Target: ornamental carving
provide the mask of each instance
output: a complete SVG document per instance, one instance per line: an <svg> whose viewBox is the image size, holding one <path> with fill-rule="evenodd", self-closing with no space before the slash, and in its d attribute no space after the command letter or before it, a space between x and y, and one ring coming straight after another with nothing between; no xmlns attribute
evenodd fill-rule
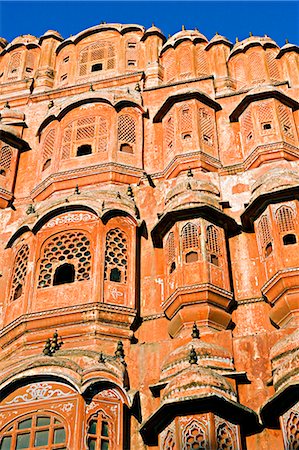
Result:
<svg viewBox="0 0 299 450"><path fill-rule="evenodd" d="M88 213L82 213L72 214L70 213L65 215L57 217L49 221L49 222L44 226L48 228L52 228L59 225L71 224L81 222L88 222L95 219L95 215Z"/></svg>
<svg viewBox="0 0 299 450"><path fill-rule="evenodd" d="M46 400L52 398L58 398L70 396L70 392L65 392L58 388L54 389L52 385L47 383L34 383L28 387L23 395L19 395L15 397L11 400L6 402L6 404L27 403L32 401L41 400Z"/></svg>

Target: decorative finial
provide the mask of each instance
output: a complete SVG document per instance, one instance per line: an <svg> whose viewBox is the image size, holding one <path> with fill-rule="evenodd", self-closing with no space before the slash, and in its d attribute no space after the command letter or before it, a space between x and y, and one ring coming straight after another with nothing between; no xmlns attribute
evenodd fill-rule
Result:
<svg viewBox="0 0 299 450"><path fill-rule="evenodd" d="M125 355L122 341L118 341L117 346L115 353L115 357L117 358L124 359Z"/></svg>
<svg viewBox="0 0 299 450"><path fill-rule="evenodd" d="M81 192L80 192L78 184L76 184L74 192L75 195L80 195Z"/></svg>
<svg viewBox="0 0 299 450"><path fill-rule="evenodd" d="M141 90L140 84L138 83L136 83L135 87L135 91L140 92Z"/></svg>
<svg viewBox="0 0 299 450"><path fill-rule="evenodd" d="M60 336L60 342L58 342L58 338L59 338L57 331L55 331L51 340L49 337L46 342L45 346L43 350L43 354L47 356L51 356L57 351L58 351L63 344L62 338Z"/></svg>
<svg viewBox="0 0 299 450"><path fill-rule="evenodd" d="M192 347L190 350L189 355L189 362L191 365L196 364L197 364L198 358L195 350L193 346Z"/></svg>
<svg viewBox="0 0 299 450"><path fill-rule="evenodd" d="M152 27L155 27L155 25L156 24L152 23Z"/></svg>
<svg viewBox="0 0 299 450"><path fill-rule="evenodd" d="M287 43L288 45L289 41L286 37L285 42L286 45Z"/></svg>
<svg viewBox="0 0 299 450"><path fill-rule="evenodd" d="M28 215L35 213L35 208L33 204L30 204L27 209L26 212L27 216Z"/></svg>
<svg viewBox="0 0 299 450"><path fill-rule="evenodd" d="M187 190L191 190L192 188L190 183L188 182L187 186Z"/></svg>
<svg viewBox="0 0 299 450"><path fill-rule="evenodd" d="M172 38L171 37L171 34L168 34L168 39Z"/></svg>
<svg viewBox="0 0 299 450"><path fill-rule="evenodd" d="M218 31L216 31L215 35L219 35Z"/></svg>
<svg viewBox="0 0 299 450"><path fill-rule="evenodd" d="M134 194L131 186L129 185L127 189L127 195L132 198L134 198Z"/></svg>
<svg viewBox="0 0 299 450"><path fill-rule="evenodd" d="M193 177L193 173L191 168L189 166L187 173L187 177Z"/></svg>
<svg viewBox="0 0 299 450"><path fill-rule="evenodd" d="M54 101L52 100L50 100L48 104L48 109L51 109L54 105Z"/></svg>
<svg viewBox="0 0 299 450"><path fill-rule="evenodd" d="M252 37L253 35L251 31L249 33L249 37Z"/></svg>
<svg viewBox="0 0 299 450"><path fill-rule="evenodd" d="M185 25L182 25L182 31L185 31Z"/></svg>
<svg viewBox="0 0 299 450"><path fill-rule="evenodd" d="M196 324L196 322L194 322L192 329L191 337L194 339L198 339L200 336L200 334L198 328Z"/></svg>
<svg viewBox="0 0 299 450"><path fill-rule="evenodd" d="M197 27L194 28L195 31L199 31Z"/></svg>
<svg viewBox="0 0 299 450"><path fill-rule="evenodd" d="M10 109L10 106L8 101L7 100L4 106L4 108Z"/></svg>
<svg viewBox="0 0 299 450"><path fill-rule="evenodd" d="M90 92L94 92L94 89L92 84L91 82L89 90Z"/></svg>
<svg viewBox="0 0 299 450"><path fill-rule="evenodd" d="M237 36L235 42L238 43L239 42L239 38Z"/></svg>
<svg viewBox="0 0 299 450"><path fill-rule="evenodd" d="M105 359L102 352L100 352L99 358L98 362L101 363L105 363Z"/></svg>

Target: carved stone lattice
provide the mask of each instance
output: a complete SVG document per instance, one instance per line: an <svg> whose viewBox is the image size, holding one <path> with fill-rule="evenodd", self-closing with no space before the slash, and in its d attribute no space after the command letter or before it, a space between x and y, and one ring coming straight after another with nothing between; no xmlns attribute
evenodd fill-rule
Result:
<svg viewBox="0 0 299 450"><path fill-rule="evenodd" d="M207 450L207 437L205 432L198 421L194 420L186 427L183 433L183 448L186 450L194 450L192 449L201 450Z"/></svg>
<svg viewBox="0 0 299 450"><path fill-rule="evenodd" d="M217 442L217 450L234 450L235 448L235 439L233 435L233 432L226 422L222 422L218 427L216 432Z"/></svg>
<svg viewBox="0 0 299 450"><path fill-rule="evenodd" d="M286 434L288 446L288 450L299 450L299 411L292 411L289 415L289 417L286 423Z"/></svg>
<svg viewBox="0 0 299 450"><path fill-rule="evenodd" d="M162 449L165 450L174 450L175 448L175 437L173 431L169 430L168 431L166 437L164 441Z"/></svg>
<svg viewBox="0 0 299 450"><path fill-rule="evenodd" d="M125 233L116 227L115 229L110 230L107 234L106 239L105 262L105 272L104 276L105 280L108 280L122 282L127 282L127 241ZM117 273L114 279L113 276L114 270ZM118 279L117 274L120 274Z"/></svg>
<svg viewBox="0 0 299 450"><path fill-rule="evenodd" d="M20 249L17 254L15 259L13 277L11 291L10 300L15 300L23 294L25 281L27 272L29 253L29 248L27 244L24 244Z"/></svg>
<svg viewBox="0 0 299 450"><path fill-rule="evenodd" d="M91 264L90 242L85 233L78 231L71 231L58 234L52 237L43 250L40 265L40 270L38 282L38 288L43 288L51 286L53 283L53 276L56 268L65 263L74 265L76 275L75 276L75 281L83 281L90 278Z"/></svg>

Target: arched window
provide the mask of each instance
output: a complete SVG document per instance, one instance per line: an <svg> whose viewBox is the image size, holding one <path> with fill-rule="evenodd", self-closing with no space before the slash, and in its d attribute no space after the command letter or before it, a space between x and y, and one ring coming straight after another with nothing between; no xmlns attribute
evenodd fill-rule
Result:
<svg viewBox="0 0 299 450"><path fill-rule="evenodd" d="M184 450L191 450L195 449L200 450L207 450L207 436L205 430L197 420L193 420L183 431L182 441Z"/></svg>
<svg viewBox="0 0 299 450"><path fill-rule="evenodd" d="M12 283L10 298L10 300L17 300L23 294L24 290L25 283L28 265L29 253L29 248L27 244L24 244L19 250L15 258L14 265Z"/></svg>
<svg viewBox="0 0 299 450"><path fill-rule="evenodd" d="M198 226L192 223L188 223L183 227L181 235L182 245L182 250L184 254L184 259L186 263L198 261L199 239L199 230Z"/></svg>
<svg viewBox="0 0 299 450"><path fill-rule="evenodd" d="M243 139L243 142L246 148L250 148L253 144L254 142L254 138L253 125L251 109L250 109L243 113L240 120L241 126L241 131Z"/></svg>
<svg viewBox="0 0 299 450"><path fill-rule="evenodd" d="M272 253L273 248L272 241L272 237L269 224L268 217L264 215L261 218L258 225L258 231L260 242L264 252L264 256L267 257Z"/></svg>
<svg viewBox="0 0 299 450"><path fill-rule="evenodd" d="M165 450L174 450L175 448L175 437L173 431L169 430L168 431L164 440L162 449Z"/></svg>
<svg viewBox="0 0 299 450"><path fill-rule="evenodd" d="M64 232L51 237L47 242L43 249L40 261L40 265L38 283L38 288L42 288L49 287L55 284L59 284L70 283L74 281L82 281L90 279L91 265L91 259L90 242L86 234L80 231L73 230Z"/></svg>
<svg viewBox="0 0 299 450"><path fill-rule="evenodd" d="M191 110L188 105L184 105L180 110L179 116L180 124L181 139L187 141L191 139L192 137L193 124L192 123L192 114Z"/></svg>
<svg viewBox="0 0 299 450"><path fill-rule="evenodd" d="M219 232L215 226L213 225L208 225L207 228L207 236L206 245L208 256L209 262L217 266L219 265L219 257L221 253L220 251Z"/></svg>
<svg viewBox="0 0 299 450"><path fill-rule="evenodd" d="M296 243L297 239L295 233L289 233L295 230L295 216L294 212L292 208L287 206L282 206L276 211L276 215L275 215L279 230L280 233L283 234L283 245L291 245Z"/></svg>
<svg viewBox="0 0 299 450"><path fill-rule="evenodd" d="M83 48L80 52L79 57L79 76L81 77L86 76L92 72L103 71L115 69L116 63L116 57L115 46L113 42L107 41L101 41Z"/></svg>
<svg viewBox="0 0 299 450"><path fill-rule="evenodd" d="M127 271L128 267L127 260L127 239L126 235L123 231L118 228L116 228L109 231L106 236L105 263L104 275L104 279L116 282L127 283Z"/></svg>
<svg viewBox="0 0 299 450"><path fill-rule="evenodd" d="M42 156L43 160L43 170L44 170L51 165L54 148L55 139L56 131L55 129L51 129L46 135L44 139L43 146Z"/></svg>
<svg viewBox="0 0 299 450"><path fill-rule="evenodd" d="M8 146L3 146L0 151L0 175L5 176L6 176L7 172L10 168L11 167L12 155L12 149Z"/></svg>
<svg viewBox="0 0 299 450"><path fill-rule="evenodd" d="M174 121L173 116L169 116L165 124L165 138L166 154L168 155L172 153L174 149Z"/></svg>
<svg viewBox="0 0 299 450"><path fill-rule="evenodd" d="M294 139L294 131L292 121L292 114L289 108L284 105L280 104L278 107L278 114L281 127L283 133L285 137L286 137L293 141Z"/></svg>
<svg viewBox="0 0 299 450"><path fill-rule="evenodd" d="M53 450L55 449L66 450L67 440L66 431L63 423L59 418L52 414L47 413L43 414L39 412L16 420L0 432L0 450L11 450L43 448L47 448L47 450Z"/></svg>
<svg viewBox="0 0 299 450"><path fill-rule="evenodd" d="M174 50L171 48L163 54L164 77L164 82L170 82L175 80L177 71L176 70L176 59Z"/></svg>
<svg viewBox="0 0 299 450"><path fill-rule="evenodd" d="M108 417L102 410L92 416L89 421L87 431L87 442L88 450L113 450L111 445L112 445L111 439L112 429L111 423Z"/></svg>
<svg viewBox="0 0 299 450"><path fill-rule="evenodd" d="M245 61L244 60L244 55L240 55L236 57L235 56L233 65L234 71L234 76L238 84L238 88L240 88L247 84L247 79L246 68L247 66Z"/></svg>
<svg viewBox="0 0 299 450"><path fill-rule="evenodd" d="M190 78L192 75L192 55L191 50L188 45L181 45L178 49L177 53L178 55L180 71L180 75L181 79Z"/></svg>
<svg viewBox="0 0 299 450"><path fill-rule="evenodd" d="M169 273L171 274L176 268L175 255L175 248L174 233L172 232L170 232L167 238L166 243L167 261L169 269Z"/></svg>
<svg viewBox="0 0 299 450"><path fill-rule="evenodd" d="M206 50L205 52L204 48L199 45L197 45L195 50L196 54L196 68L197 76L201 77L204 76L208 75L209 71L208 70L208 64Z"/></svg>
<svg viewBox="0 0 299 450"><path fill-rule="evenodd" d="M200 108L199 111L199 117L200 137L201 143L210 147L214 147L215 143L215 127L214 120L210 112L205 108Z"/></svg>
<svg viewBox="0 0 299 450"><path fill-rule="evenodd" d="M226 422L221 422L223 423L219 424L216 430L217 448L219 450L237 450L236 443L236 437L234 431L230 428Z"/></svg>
<svg viewBox="0 0 299 450"><path fill-rule="evenodd" d="M134 153L134 148L136 141L136 120L130 115L125 114L118 117L118 138L119 150L123 152L130 153Z"/></svg>
<svg viewBox="0 0 299 450"><path fill-rule="evenodd" d="M276 57L277 53L274 51L270 49L267 49L266 52L266 57L269 75L270 79L276 81L280 80L280 76L278 63Z"/></svg>
<svg viewBox="0 0 299 450"><path fill-rule="evenodd" d="M21 69L22 52L16 52L12 54L11 54L9 62L8 69L7 79L10 81L18 79L18 78L21 73Z"/></svg>
<svg viewBox="0 0 299 450"><path fill-rule="evenodd" d="M252 52L249 56L249 63L251 75L252 82L260 82L265 81L265 69L263 60L259 52Z"/></svg>
<svg viewBox="0 0 299 450"><path fill-rule="evenodd" d="M71 157L75 157L89 155L96 152L102 152L107 150L108 142L108 126L107 119L101 116L91 116L69 122L63 129L62 142L62 159L67 159Z"/></svg>

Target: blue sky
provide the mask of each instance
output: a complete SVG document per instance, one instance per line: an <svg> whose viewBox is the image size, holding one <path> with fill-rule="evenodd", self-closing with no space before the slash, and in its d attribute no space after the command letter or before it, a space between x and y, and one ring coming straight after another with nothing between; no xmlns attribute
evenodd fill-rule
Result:
<svg viewBox="0 0 299 450"><path fill-rule="evenodd" d="M98 24L102 21L109 22L136 23L149 27L153 22L160 27L166 36L173 34L181 29L183 23L188 30L196 27L209 39L217 32L226 36L234 42L237 35L240 40L246 38L250 31L255 35L269 35L282 47L287 37L290 42L299 44L299 1L202 1L137 1L70 1L10 1L0 0L0 35L10 41L15 37L22 34L32 34L39 37L48 29L58 30L65 38L82 30Z"/></svg>

